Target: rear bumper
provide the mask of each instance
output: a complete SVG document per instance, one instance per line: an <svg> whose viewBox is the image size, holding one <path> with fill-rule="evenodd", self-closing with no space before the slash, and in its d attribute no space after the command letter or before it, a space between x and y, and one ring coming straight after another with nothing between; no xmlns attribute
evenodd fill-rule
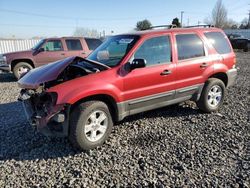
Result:
<svg viewBox="0 0 250 188"><path fill-rule="evenodd" d="M227 71L228 81L227 87L229 87L235 84L235 83L237 76L237 70L238 69L234 68L232 69L231 69Z"/></svg>
<svg viewBox="0 0 250 188"><path fill-rule="evenodd" d="M12 71L11 70L10 65L6 64L1 64L1 61L0 64L0 70L8 72Z"/></svg>

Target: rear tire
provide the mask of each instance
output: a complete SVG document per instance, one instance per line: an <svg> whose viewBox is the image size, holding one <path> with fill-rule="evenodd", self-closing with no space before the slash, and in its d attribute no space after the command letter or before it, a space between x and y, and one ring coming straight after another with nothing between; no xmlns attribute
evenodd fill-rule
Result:
<svg viewBox="0 0 250 188"><path fill-rule="evenodd" d="M205 84L202 92L201 95L200 99L196 102L199 109L200 109L203 111L208 113L209 112L217 111L223 103L226 89L225 88L225 84L220 80L216 78L210 78Z"/></svg>
<svg viewBox="0 0 250 188"><path fill-rule="evenodd" d="M113 125L113 121L108 107L104 102L98 101L88 101L79 105L75 108L71 114L70 121L70 126L69 139L71 143L76 149L85 150L89 150L97 147L103 144L110 134L112 130Z"/></svg>
<svg viewBox="0 0 250 188"><path fill-rule="evenodd" d="M28 63L24 62L20 62L16 64L13 69L14 76L18 79L23 75L21 74L23 74L31 70L32 69L34 68Z"/></svg>

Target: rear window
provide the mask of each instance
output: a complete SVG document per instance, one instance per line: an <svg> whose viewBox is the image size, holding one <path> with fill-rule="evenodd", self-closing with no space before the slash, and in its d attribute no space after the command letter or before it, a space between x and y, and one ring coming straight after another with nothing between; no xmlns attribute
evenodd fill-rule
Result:
<svg viewBox="0 0 250 188"><path fill-rule="evenodd" d="M195 34L177 34L176 37L178 53L178 60L181 60L193 58L205 56L204 45L201 39Z"/></svg>
<svg viewBox="0 0 250 188"><path fill-rule="evenodd" d="M208 39L215 49L219 54L226 54L231 52L231 48L227 40L225 35L220 32L207 32L209 33L205 33L205 35Z"/></svg>
<svg viewBox="0 0 250 188"><path fill-rule="evenodd" d="M102 41L98 39L89 39L87 38L85 39L89 49L91 50L95 50L96 48L102 44Z"/></svg>
<svg viewBox="0 0 250 188"><path fill-rule="evenodd" d="M66 39L66 44L69 51L72 51L83 50L82 47L81 43L79 39Z"/></svg>

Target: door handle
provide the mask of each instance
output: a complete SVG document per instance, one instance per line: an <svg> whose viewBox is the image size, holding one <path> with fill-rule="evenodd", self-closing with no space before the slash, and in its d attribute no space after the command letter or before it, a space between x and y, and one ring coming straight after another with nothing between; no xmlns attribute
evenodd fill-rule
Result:
<svg viewBox="0 0 250 188"><path fill-rule="evenodd" d="M202 63L200 66L200 68L205 68L210 65L207 63Z"/></svg>
<svg viewBox="0 0 250 188"><path fill-rule="evenodd" d="M167 75L168 75L172 73L172 71L170 70L165 70L159 74L162 76Z"/></svg>
<svg viewBox="0 0 250 188"><path fill-rule="evenodd" d="M65 53L61 53L61 55L65 55Z"/></svg>
<svg viewBox="0 0 250 188"><path fill-rule="evenodd" d="M82 52L82 54L86 54L86 52Z"/></svg>

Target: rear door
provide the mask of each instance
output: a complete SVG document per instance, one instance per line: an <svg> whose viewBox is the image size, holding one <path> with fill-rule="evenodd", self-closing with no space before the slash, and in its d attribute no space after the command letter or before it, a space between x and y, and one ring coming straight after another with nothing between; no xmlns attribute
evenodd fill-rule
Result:
<svg viewBox="0 0 250 188"><path fill-rule="evenodd" d="M80 39L65 39L65 43L67 48L67 51L65 51L65 54L67 57L72 56L81 56L86 54L85 50L84 50L81 42Z"/></svg>
<svg viewBox="0 0 250 188"><path fill-rule="evenodd" d="M44 46L40 47L44 49L44 51L40 52L34 56L35 62L36 62L36 66L40 66L46 64L65 58L65 54L63 44L61 40L59 39L54 39L52 40L48 40L42 45Z"/></svg>
<svg viewBox="0 0 250 188"><path fill-rule="evenodd" d="M171 35L165 35L163 36L157 36L145 39L141 46L137 50L130 61L133 59L145 59L147 63L146 68L139 68L134 70L130 72L123 78L124 86L124 100L129 100L127 110L131 110L131 113L136 112L152 109L158 106L158 107L169 100L173 99L175 90L175 75L176 77L175 65L172 60L172 56Z"/></svg>
<svg viewBox="0 0 250 188"><path fill-rule="evenodd" d="M206 70L212 68L213 62L208 56L207 48L204 44L204 42L201 37L198 33L187 33L183 34L177 33L175 35L177 55L177 74L176 87L177 89L176 98L185 97L189 97L202 88L202 84L206 81L206 76L205 74Z"/></svg>

